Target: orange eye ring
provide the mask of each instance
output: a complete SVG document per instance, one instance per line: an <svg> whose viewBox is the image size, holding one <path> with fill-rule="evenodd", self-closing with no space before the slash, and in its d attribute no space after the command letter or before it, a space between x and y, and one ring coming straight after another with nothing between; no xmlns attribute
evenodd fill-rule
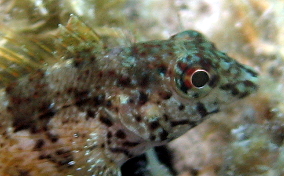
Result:
<svg viewBox="0 0 284 176"><path fill-rule="evenodd" d="M208 83L210 79L210 75L206 70L197 68L191 68L193 69L188 69L185 74L183 79L184 81L185 86L190 89L191 88L197 88L199 89L203 87Z"/></svg>
<svg viewBox="0 0 284 176"><path fill-rule="evenodd" d="M175 83L175 88L179 94L185 98L190 99L190 98L199 99L205 97L210 92L214 89L211 85L212 80L216 74L215 70L211 67L209 67L203 64L195 63L190 60L190 61L186 62L180 61L175 65L175 75L174 79Z"/></svg>

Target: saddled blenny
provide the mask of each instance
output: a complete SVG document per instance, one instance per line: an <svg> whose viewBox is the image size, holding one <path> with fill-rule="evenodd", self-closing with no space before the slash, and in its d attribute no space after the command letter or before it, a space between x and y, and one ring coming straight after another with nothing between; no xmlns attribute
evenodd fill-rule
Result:
<svg viewBox="0 0 284 176"><path fill-rule="evenodd" d="M133 44L128 47L120 47L97 49L101 38L92 29L73 16L68 25L59 27L62 33L60 40L67 53L65 58L52 65L41 68L6 85L1 92L0 153L0 174L7 176L25 175L34 176L48 175L57 176L65 175L84 176L120 176L120 166L130 158L141 154L150 148L168 143L202 122L212 114L216 113L223 109L229 103L244 98L257 90L257 73L251 68L241 64L216 48L213 43L205 39L203 35L196 31L190 30L179 33L166 40L158 40Z"/></svg>

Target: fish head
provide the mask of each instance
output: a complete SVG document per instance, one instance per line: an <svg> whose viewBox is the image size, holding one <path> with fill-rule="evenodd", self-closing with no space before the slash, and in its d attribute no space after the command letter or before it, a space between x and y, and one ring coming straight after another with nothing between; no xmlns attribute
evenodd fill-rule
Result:
<svg viewBox="0 0 284 176"><path fill-rule="evenodd" d="M144 42L131 47L127 56L132 55L135 60L129 70L132 70L127 74L132 76L133 86L128 90L123 86L123 96L119 95L123 101L119 101L119 105L120 109L119 114L121 121L128 129L147 141L151 141L150 145L161 145L180 136L190 129L198 125L213 114L218 112L232 102L243 98L255 92L258 86L258 75L253 69L238 62L223 52L216 49L213 43L207 40L198 32L190 30L176 34L168 40Z"/></svg>
<svg viewBox="0 0 284 176"><path fill-rule="evenodd" d="M173 69L174 71L174 75L172 79L172 84L177 96L181 97L185 101L191 101L202 102L205 104L214 104L220 106L226 105L235 100L241 99L255 92L258 87L258 74L250 67L242 64L230 57L225 53L216 49L213 43L208 41L199 33L195 31L185 31L170 38L177 41L176 48L176 61Z"/></svg>

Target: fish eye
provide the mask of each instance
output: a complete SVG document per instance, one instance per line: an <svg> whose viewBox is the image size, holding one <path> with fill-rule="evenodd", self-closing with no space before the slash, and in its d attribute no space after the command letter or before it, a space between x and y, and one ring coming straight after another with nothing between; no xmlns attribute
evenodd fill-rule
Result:
<svg viewBox="0 0 284 176"><path fill-rule="evenodd" d="M215 72L211 68L210 72L201 66L197 64L196 65L179 62L176 66L176 70L175 81L176 89L180 94L182 96L186 98L201 98L207 95L213 88L209 84Z"/></svg>
<svg viewBox="0 0 284 176"><path fill-rule="evenodd" d="M184 79L187 84L192 86L193 87L197 88L201 88L207 84L209 82L210 78L209 74L206 70L202 69L195 69L195 70L191 72L188 74L186 74Z"/></svg>

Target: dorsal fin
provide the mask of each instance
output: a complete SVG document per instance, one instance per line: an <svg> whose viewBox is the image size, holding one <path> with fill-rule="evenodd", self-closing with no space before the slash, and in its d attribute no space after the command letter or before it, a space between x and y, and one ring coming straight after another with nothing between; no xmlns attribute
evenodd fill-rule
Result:
<svg viewBox="0 0 284 176"><path fill-rule="evenodd" d="M87 25L85 22L75 15L72 14L67 24L68 25L59 25L58 40L58 44L62 47L64 51L64 55L76 54L77 52L86 51L90 51L95 52L104 50L105 48L109 48L123 45L124 47L133 43L133 37L130 32L118 28L108 27L95 27L95 29ZM125 39L128 38L128 40Z"/></svg>
<svg viewBox="0 0 284 176"><path fill-rule="evenodd" d="M55 53L51 43L47 43L47 41L44 43L38 39L34 38L30 38L22 35L20 35L10 29L6 28L2 26L0 30L1 31L0 36L0 88L8 84L14 80L37 69L41 68L45 65L49 65L59 60Z"/></svg>
<svg viewBox="0 0 284 176"><path fill-rule="evenodd" d="M36 34L24 36L26 35L23 33L18 33L6 27L0 26L0 88L21 77L36 70L56 63L63 59L70 58L80 52L101 52L106 48L124 45L125 46L133 43L133 37L130 32L118 28L102 27L97 27L94 30L85 23L78 17L74 15L71 15L66 25L59 24L58 30L40 35Z"/></svg>
<svg viewBox="0 0 284 176"><path fill-rule="evenodd" d="M101 47L101 41L100 37L92 28L88 26L81 20L76 16L75 15L71 15L69 20L66 26L59 24L58 38L58 44L64 48L64 50L69 52L73 54L79 51L87 50L92 49L97 47Z"/></svg>
<svg viewBox="0 0 284 176"><path fill-rule="evenodd" d="M66 26L60 25L59 26L58 30L48 33L43 36L35 34L33 35L26 35L23 33L20 34L5 26L1 26L0 31L0 88L21 77L34 71L59 62L63 56L69 53L73 54L78 51L82 51L86 49L92 49L100 46L100 37L89 27L75 16L72 14Z"/></svg>

